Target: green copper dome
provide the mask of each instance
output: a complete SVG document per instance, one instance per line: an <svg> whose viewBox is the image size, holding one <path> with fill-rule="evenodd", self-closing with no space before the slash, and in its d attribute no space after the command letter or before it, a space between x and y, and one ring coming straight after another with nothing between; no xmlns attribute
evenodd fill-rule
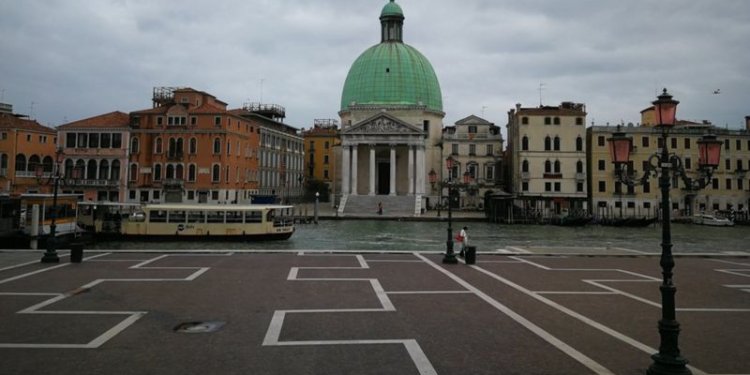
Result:
<svg viewBox="0 0 750 375"><path fill-rule="evenodd" d="M352 65L345 81L341 99L341 110L347 110L351 104L362 105L423 105L432 110L442 112L442 95L437 77L429 60L416 49L401 42L403 15L399 6L391 0L384 8L381 15L382 33L381 43L371 47L361 54Z"/></svg>
<svg viewBox="0 0 750 375"><path fill-rule="evenodd" d="M384 16L403 16L403 12L400 6L397 4L392 0L387 4L385 5L381 13L381 17Z"/></svg>

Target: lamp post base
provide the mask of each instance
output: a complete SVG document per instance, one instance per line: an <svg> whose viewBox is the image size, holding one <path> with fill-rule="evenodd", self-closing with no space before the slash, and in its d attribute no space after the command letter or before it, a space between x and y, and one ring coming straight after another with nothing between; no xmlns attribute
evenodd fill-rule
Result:
<svg viewBox="0 0 750 375"><path fill-rule="evenodd" d="M647 371L647 375L691 375L692 373L687 367L688 360L679 356L677 357L669 357L663 356L659 353L651 355L654 361Z"/></svg>
<svg viewBox="0 0 750 375"><path fill-rule="evenodd" d="M458 261L453 250L453 242L451 241L447 241L446 252L442 261L442 263L447 264L456 264L459 262Z"/></svg>
<svg viewBox="0 0 750 375"><path fill-rule="evenodd" d="M56 242L55 244L56 239L53 237L48 237L47 240L47 248L42 258L41 259L41 263L59 263L59 259L58 255L56 251ZM54 228L52 231L52 236L54 236Z"/></svg>

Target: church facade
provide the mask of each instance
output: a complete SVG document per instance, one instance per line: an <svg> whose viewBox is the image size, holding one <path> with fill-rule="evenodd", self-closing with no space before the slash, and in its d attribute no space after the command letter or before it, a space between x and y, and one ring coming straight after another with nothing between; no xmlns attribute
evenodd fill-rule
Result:
<svg viewBox="0 0 750 375"><path fill-rule="evenodd" d="M442 106L442 95L437 77L429 61L419 51L403 42L403 24L405 17L399 5L392 0L383 9L380 16L381 26L381 42L369 48L358 57L350 68L343 88L340 113L341 125L340 191L343 204L363 196L373 196L381 200L390 197L413 197L415 204L415 213L431 201L435 202L436 197L431 192L428 176L429 172L441 168L441 140L444 114ZM340 207L340 213L346 212L344 207Z"/></svg>

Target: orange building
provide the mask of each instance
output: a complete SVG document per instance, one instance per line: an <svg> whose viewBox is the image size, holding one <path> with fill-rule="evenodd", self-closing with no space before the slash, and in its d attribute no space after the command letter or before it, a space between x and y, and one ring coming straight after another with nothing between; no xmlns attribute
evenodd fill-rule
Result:
<svg viewBox="0 0 750 375"><path fill-rule="evenodd" d="M12 114L12 106L0 103L0 193L14 195L26 193L52 193L53 185L51 178L56 158L56 131L24 116Z"/></svg>
<svg viewBox="0 0 750 375"><path fill-rule="evenodd" d="M227 112L227 104L210 94L189 88L156 87L153 92L153 108L130 113L130 132L127 177L128 194L126 202L164 202L215 203L249 202L258 189L258 154L260 129L255 121Z"/></svg>
<svg viewBox="0 0 750 375"><path fill-rule="evenodd" d="M117 111L61 125L57 129L61 140L64 159L64 179L63 192L82 194L84 200L125 202L127 185L126 176L126 170L128 151L130 128L130 116L126 113Z"/></svg>
<svg viewBox="0 0 750 375"><path fill-rule="evenodd" d="M340 145L340 141L338 125L338 121L334 119L316 119L312 128L303 132L304 143L305 147L305 177L309 180L314 180L323 182L328 185L329 189L333 188L336 177L335 155L334 151L336 146Z"/></svg>

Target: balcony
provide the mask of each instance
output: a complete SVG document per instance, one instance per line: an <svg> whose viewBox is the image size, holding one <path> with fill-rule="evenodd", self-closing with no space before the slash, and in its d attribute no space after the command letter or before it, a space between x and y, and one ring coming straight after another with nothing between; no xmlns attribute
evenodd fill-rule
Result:
<svg viewBox="0 0 750 375"><path fill-rule="evenodd" d="M80 187L100 187L117 188L119 185L119 180L97 179L81 179L66 178L64 181L65 185L69 186Z"/></svg>
<svg viewBox="0 0 750 375"><path fill-rule="evenodd" d="M165 179L163 183L164 190L165 189L171 189L182 190L184 186L184 180L182 179Z"/></svg>
<svg viewBox="0 0 750 375"><path fill-rule="evenodd" d="M176 152L168 152L167 155L167 160L177 161L178 160L182 160L184 153L180 151Z"/></svg>
<svg viewBox="0 0 750 375"><path fill-rule="evenodd" d="M586 174L584 173L576 173L575 176L576 181L585 181L586 177Z"/></svg>
<svg viewBox="0 0 750 375"><path fill-rule="evenodd" d="M563 177L562 173L544 173L543 176L543 178L550 179L562 179Z"/></svg>
<svg viewBox="0 0 750 375"><path fill-rule="evenodd" d="M530 173L528 172L521 172L521 180L524 181L529 181L530 179Z"/></svg>

